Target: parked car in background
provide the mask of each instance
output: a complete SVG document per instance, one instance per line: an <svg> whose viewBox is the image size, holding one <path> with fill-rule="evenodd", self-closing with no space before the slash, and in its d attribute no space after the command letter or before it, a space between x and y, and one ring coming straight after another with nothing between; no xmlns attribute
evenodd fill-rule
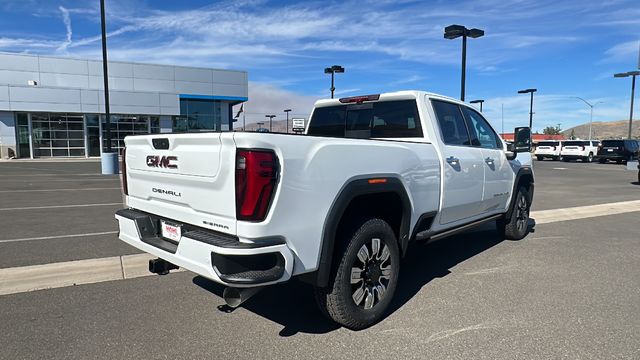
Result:
<svg viewBox="0 0 640 360"><path fill-rule="evenodd" d="M631 160L639 155L640 147L636 140L628 140L619 139L615 140L603 140L600 148L598 152L598 159L600 163L604 163L610 160L618 163L622 163L628 160Z"/></svg>
<svg viewBox="0 0 640 360"><path fill-rule="evenodd" d="M598 153L598 141L584 140L570 140L564 142L560 154L564 161L568 161L580 159L585 162L592 162Z"/></svg>
<svg viewBox="0 0 640 360"><path fill-rule="evenodd" d="M562 160L561 151L563 145L563 141L540 141L537 146L534 155L536 156L537 160L541 161L546 158L550 158L554 160Z"/></svg>

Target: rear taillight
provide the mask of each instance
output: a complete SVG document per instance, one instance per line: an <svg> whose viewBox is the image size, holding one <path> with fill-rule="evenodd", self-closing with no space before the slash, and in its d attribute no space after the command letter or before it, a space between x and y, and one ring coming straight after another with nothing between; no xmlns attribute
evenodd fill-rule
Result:
<svg viewBox="0 0 640 360"><path fill-rule="evenodd" d="M121 178L122 190L124 195L128 195L128 185L127 181L126 162L126 148L123 148L121 156L122 157L121 166Z"/></svg>
<svg viewBox="0 0 640 360"><path fill-rule="evenodd" d="M256 150L238 149L236 156L236 171L235 175L236 195L236 216L238 220L255 221L261 221L265 218L274 193L278 172L277 158L272 151L264 150Z"/></svg>

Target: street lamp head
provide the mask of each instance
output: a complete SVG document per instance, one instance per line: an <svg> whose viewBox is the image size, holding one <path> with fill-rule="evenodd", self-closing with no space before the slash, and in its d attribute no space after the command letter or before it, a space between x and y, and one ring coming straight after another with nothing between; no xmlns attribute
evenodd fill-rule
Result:
<svg viewBox="0 0 640 360"><path fill-rule="evenodd" d="M467 35L471 38L478 38L484 36L484 31L476 28L475 28L468 30Z"/></svg>
<svg viewBox="0 0 640 360"><path fill-rule="evenodd" d="M324 69L324 73L327 74L333 73L332 72L332 68L328 67Z"/></svg>
<svg viewBox="0 0 640 360"><path fill-rule="evenodd" d="M289 112L293 110L290 109L285 109L284 112Z"/></svg>
<svg viewBox="0 0 640 360"><path fill-rule="evenodd" d="M627 73L628 75L633 76L640 76L640 71L631 71Z"/></svg>
<svg viewBox="0 0 640 360"><path fill-rule="evenodd" d="M613 75L615 76L613 77L620 78L627 77L631 75L628 73L617 73Z"/></svg>
<svg viewBox="0 0 640 360"><path fill-rule="evenodd" d="M470 101L471 104L482 103L485 101L481 99L477 99L479 100L474 100Z"/></svg>
<svg viewBox="0 0 640 360"><path fill-rule="evenodd" d="M343 67L339 65L333 65L331 68L333 72L338 73L344 73L345 70L344 67Z"/></svg>
<svg viewBox="0 0 640 360"><path fill-rule="evenodd" d="M534 88L529 88L531 89L519 90L518 92L519 94L532 93L536 92L538 90Z"/></svg>
<svg viewBox="0 0 640 360"><path fill-rule="evenodd" d="M449 39L454 39L458 37L463 36L466 32L467 31L466 27L465 27L461 25L451 25L444 28L444 38Z"/></svg>

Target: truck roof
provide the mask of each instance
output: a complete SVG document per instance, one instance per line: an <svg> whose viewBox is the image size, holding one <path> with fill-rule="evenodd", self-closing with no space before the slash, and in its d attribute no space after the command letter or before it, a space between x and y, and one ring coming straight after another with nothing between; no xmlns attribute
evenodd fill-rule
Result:
<svg viewBox="0 0 640 360"><path fill-rule="evenodd" d="M391 100L416 99L420 97L427 96L441 99L453 102L460 103L464 103L456 99L443 95L417 90L403 90L394 92L380 93L378 101ZM320 99L315 102L314 107L322 107L339 105L344 104L340 102L339 98L335 98L333 99Z"/></svg>

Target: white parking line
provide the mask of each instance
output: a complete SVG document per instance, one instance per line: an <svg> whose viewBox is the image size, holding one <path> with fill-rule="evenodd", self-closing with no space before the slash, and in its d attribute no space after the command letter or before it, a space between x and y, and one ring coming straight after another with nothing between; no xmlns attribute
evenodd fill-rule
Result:
<svg viewBox="0 0 640 360"><path fill-rule="evenodd" d="M104 235L117 234L119 231L109 231L107 232L102 232L90 233L80 234L62 235L52 236L38 237L26 238L10 239L0 240L0 243L20 242L29 241L41 240L58 239L64 238L87 237Z"/></svg>
<svg viewBox="0 0 640 360"><path fill-rule="evenodd" d="M49 189L27 190L1 190L0 193L12 193L33 192L37 192L70 191L89 191L112 190L119 190L122 188L118 187L114 187L110 188L77 188L73 189L69 188L63 189Z"/></svg>
<svg viewBox="0 0 640 360"><path fill-rule="evenodd" d="M640 200L635 200L633 201L627 201L583 206L557 209L534 211L530 213L531 218L535 219L536 224L542 224L581 219L602 216L612 215L640 211Z"/></svg>
<svg viewBox="0 0 640 360"><path fill-rule="evenodd" d="M108 206L123 205L122 201L117 203L108 203L86 204L68 205L46 206L32 207L4 208L0 208L0 211L6 211L27 210L45 209L64 208L70 208L85 207L89 207Z"/></svg>

